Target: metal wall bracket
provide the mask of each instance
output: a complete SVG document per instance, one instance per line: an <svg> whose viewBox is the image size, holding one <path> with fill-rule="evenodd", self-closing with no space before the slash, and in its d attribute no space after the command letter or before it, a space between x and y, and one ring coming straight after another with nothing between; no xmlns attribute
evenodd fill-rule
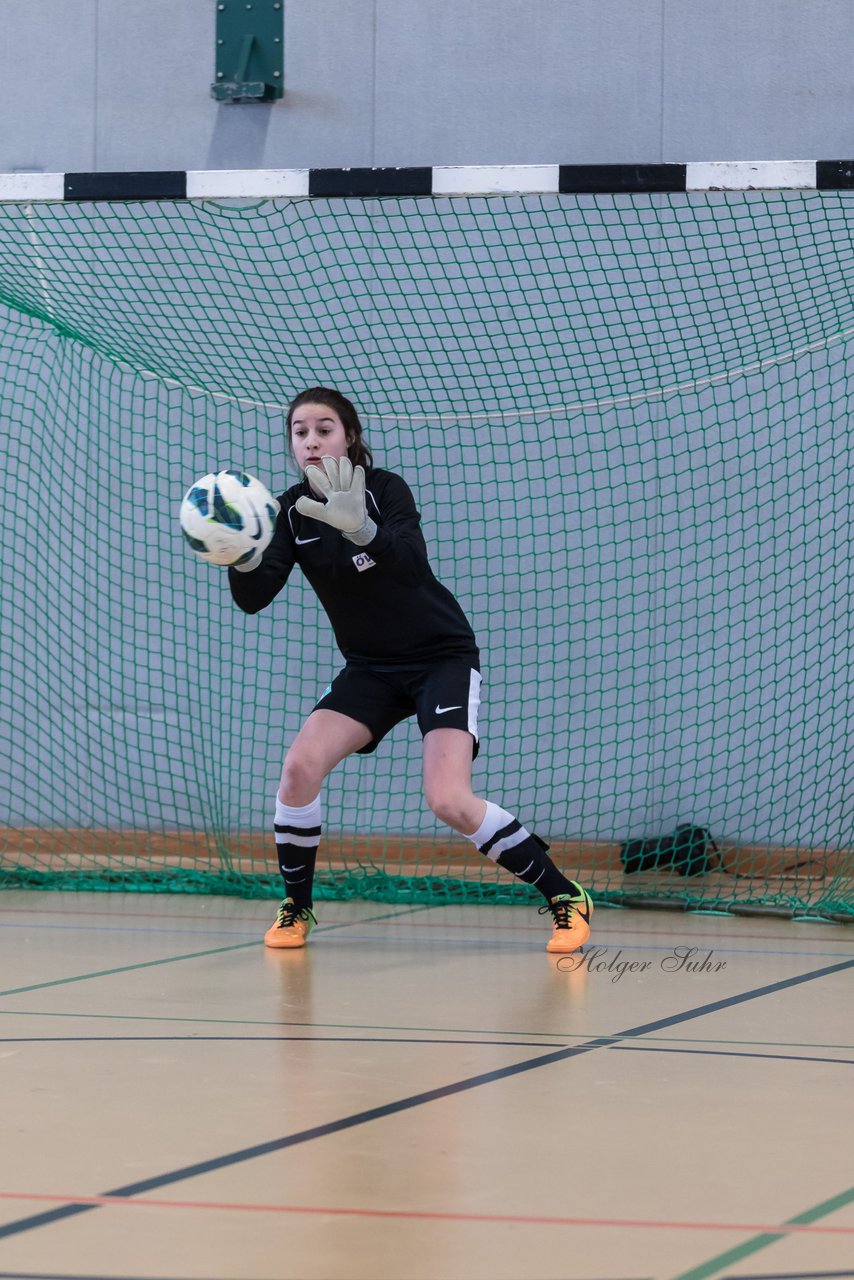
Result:
<svg viewBox="0 0 854 1280"><path fill-rule="evenodd" d="M211 96L218 101L229 103L246 103L271 102L281 98L284 90L284 0L216 0L216 78L211 87Z"/></svg>

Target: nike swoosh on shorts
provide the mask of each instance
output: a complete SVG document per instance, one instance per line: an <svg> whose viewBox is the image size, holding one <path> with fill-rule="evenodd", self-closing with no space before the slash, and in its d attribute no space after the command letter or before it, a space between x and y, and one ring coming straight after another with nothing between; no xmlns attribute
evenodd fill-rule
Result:
<svg viewBox="0 0 854 1280"><path fill-rule="evenodd" d="M454 706L442 707L441 708L438 704L435 709L435 714L440 715L452 710L458 709L462 709L462 704Z"/></svg>

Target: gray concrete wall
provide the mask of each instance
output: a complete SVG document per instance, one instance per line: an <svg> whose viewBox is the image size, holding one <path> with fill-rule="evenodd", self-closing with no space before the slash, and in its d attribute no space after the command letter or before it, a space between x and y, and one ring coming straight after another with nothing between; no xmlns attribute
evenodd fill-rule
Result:
<svg viewBox="0 0 854 1280"><path fill-rule="evenodd" d="M213 102L215 0L2 0L3 109L0 118L0 172L28 169L51 171L556 163L849 158L854 148L854 14L849 0L458 0L285 0L285 97L275 105L224 105Z"/></svg>

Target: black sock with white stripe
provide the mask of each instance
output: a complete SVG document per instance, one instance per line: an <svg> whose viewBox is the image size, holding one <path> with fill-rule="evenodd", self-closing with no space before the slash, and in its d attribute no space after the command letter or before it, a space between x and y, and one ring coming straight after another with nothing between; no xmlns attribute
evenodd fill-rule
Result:
<svg viewBox="0 0 854 1280"><path fill-rule="evenodd" d="M480 827L469 838L483 854L543 894L547 901L560 894L577 895L582 891L577 884L563 876L547 854L548 846L537 836L527 831L515 817L498 806L487 801L486 814Z"/></svg>
<svg viewBox="0 0 854 1280"><path fill-rule="evenodd" d="M321 833L321 806L320 795L306 806L298 807L284 805L276 795L275 834L279 868L285 883L286 896L292 898L297 908L301 909L313 906L312 891L316 859Z"/></svg>

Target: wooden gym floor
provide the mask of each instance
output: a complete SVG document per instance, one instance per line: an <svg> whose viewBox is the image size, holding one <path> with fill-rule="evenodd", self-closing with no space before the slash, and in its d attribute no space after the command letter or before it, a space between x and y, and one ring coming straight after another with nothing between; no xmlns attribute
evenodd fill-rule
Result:
<svg viewBox="0 0 854 1280"><path fill-rule="evenodd" d="M531 908L386 906L362 903L319 903L319 926L304 952L271 952L259 944L276 904L217 898L8 891L0 896L0 1168L0 1279L120 1280L703 1280L707 1277L854 1277L854 931L841 925L600 908L585 953L571 960L545 954L548 925Z"/></svg>

